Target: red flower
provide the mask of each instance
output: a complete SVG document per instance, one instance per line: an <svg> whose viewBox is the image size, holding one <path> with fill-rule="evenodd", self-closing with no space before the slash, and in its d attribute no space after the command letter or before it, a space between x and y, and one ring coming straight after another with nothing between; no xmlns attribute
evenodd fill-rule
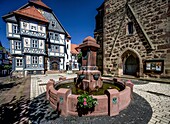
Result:
<svg viewBox="0 0 170 124"><path fill-rule="evenodd" d="M86 107L87 103L85 100L83 103Z"/></svg>

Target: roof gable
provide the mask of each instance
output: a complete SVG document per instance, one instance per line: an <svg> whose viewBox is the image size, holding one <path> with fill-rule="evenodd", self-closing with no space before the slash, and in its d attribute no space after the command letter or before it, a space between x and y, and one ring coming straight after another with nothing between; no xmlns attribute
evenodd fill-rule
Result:
<svg viewBox="0 0 170 124"><path fill-rule="evenodd" d="M40 0L31 0L28 2L33 3L37 5L44 7L48 9L52 9L49 7Z"/></svg>
<svg viewBox="0 0 170 124"><path fill-rule="evenodd" d="M33 6L29 6L29 7L22 9L14 11L15 14L23 15L24 16L39 20L44 22L48 22L49 21L45 19L47 18L43 18L45 17Z"/></svg>
<svg viewBox="0 0 170 124"><path fill-rule="evenodd" d="M44 11L43 16L50 22L48 28L50 30L57 31L62 33L66 33L66 31L61 24L53 12L50 12ZM53 23L54 21L55 25L54 27L52 23Z"/></svg>

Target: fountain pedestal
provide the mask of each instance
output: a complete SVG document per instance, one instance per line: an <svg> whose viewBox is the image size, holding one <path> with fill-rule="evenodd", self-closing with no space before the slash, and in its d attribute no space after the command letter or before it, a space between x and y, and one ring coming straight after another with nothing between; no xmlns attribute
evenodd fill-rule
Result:
<svg viewBox="0 0 170 124"><path fill-rule="evenodd" d="M83 41L83 43L79 45L79 49L81 49L82 55L82 67L80 71L78 73L78 78L77 80L79 84L78 87L83 89L87 91L88 90L92 91L96 89L97 87L97 89L102 87L101 74L101 73L102 72L98 71L98 67L96 65L96 54L97 50L101 47L95 42L97 41L93 38L89 36L90 37L85 38Z"/></svg>

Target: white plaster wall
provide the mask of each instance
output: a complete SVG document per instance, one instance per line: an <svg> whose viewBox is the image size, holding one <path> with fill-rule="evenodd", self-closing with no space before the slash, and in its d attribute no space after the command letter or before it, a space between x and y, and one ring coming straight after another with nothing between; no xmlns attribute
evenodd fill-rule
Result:
<svg viewBox="0 0 170 124"><path fill-rule="evenodd" d="M23 70L23 68L16 67L15 69L18 70Z"/></svg>
<svg viewBox="0 0 170 124"><path fill-rule="evenodd" d="M20 38L20 35L18 35L14 34L13 37Z"/></svg>
<svg viewBox="0 0 170 124"><path fill-rule="evenodd" d="M31 56L27 55L26 58L26 64L31 64Z"/></svg>
<svg viewBox="0 0 170 124"><path fill-rule="evenodd" d="M61 34L59 34L60 39L60 43L64 44L65 35Z"/></svg>
<svg viewBox="0 0 170 124"><path fill-rule="evenodd" d="M16 57L16 59L23 59L23 57Z"/></svg>
<svg viewBox="0 0 170 124"><path fill-rule="evenodd" d="M11 44L11 54L15 53L14 52L14 41L13 40L9 41L11 42L10 46Z"/></svg>
<svg viewBox="0 0 170 124"><path fill-rule="evenodd" d="M64 61L63 58L60 58L60 70L63 70L64 69L63 65L64 67L63 62Z"/></svg>
<svg viewBox="0 0 170 124"><path fill-rule="evenodd" d="M9 23L8 21L7 25L8 27L8 31L6 32L11 33L12 33L12 23Z"/></svg>
<svg viewBox="0 0 170 124"><path fill-rule="evenodd" d="M60 53L64 53L64 46L60 46Z"/></svg>
<svg viewBox="0 0 170 124"><path fill-rule="evenodd" d="M23 52L15 50L15 54L21 54Z"/></svg>
<svg viewBox="0 0 170 124"><path fill-rule="evenodd" d="M64 65L64 69L66 69L66 63L70 61L71 59L71 40L67 39L64 41L66 42L66 46L67 54L65 52L65 58ZM67 50L67 46L68 44L68 48ZM68 53L68 57L67 59L67 55Z"/></svg>
<svg viewBox="0 0 170 124"><path fill-rule="evenodd" d="M42 40L39 40L39 47L40 49L44 49L45 47L45 43L44 42L46 41ZM41 47L41 45L42 45L42 46Z"/></svg>
<svg viewBox="0 0 170 124"><path fill-rule="evenodd" d="M39 56L39 64L43 64L43 56Z"/></svg>
<svg viewBox="0 0 170 124"><path fill-rule="evenodd" d="M46 33L46 27L43 25L38 25L38 32L45 33ZM42 27L42 30L39 29Z"/></svg>

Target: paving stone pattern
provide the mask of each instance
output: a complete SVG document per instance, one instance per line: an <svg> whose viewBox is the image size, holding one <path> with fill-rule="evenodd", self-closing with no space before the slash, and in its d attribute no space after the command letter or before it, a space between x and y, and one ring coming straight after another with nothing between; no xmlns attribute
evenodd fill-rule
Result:
<svg viewBox="0 0 170 124"><path fill-rule="evenodd" d="M107 123L112 123L116 121L116 124L119 124L119 122L128 124L132 123L137 124L143 124L148 122L144 120L149 118L149 124L170 124L170 84L156 83L152 82L144 81L133 80L132 82L135 84L134 87L134 92L137 93L133 100L131 104L128 108L131 107L133 108L136 113L132 112L133 113L126 114L130 111L128 109L123 111L129 111L124 115L125 114L121 114L115 117L120 119L118 120L116 119L108 116L100 117L83 117L79 118L73 117L69 117L65 118L61 117L57 118L57 116L52 110L48 113L49 117L53 119L53 121L48 121L43 118L40 121L45 124L46 123L73 123L73 124L78 122L83 124L88 123L100 123L98 122L104 123L109 122ZM32 76L31 81L31 99L37 99L35 98L46 91L46 85L43 85L51 78L57 81L60 76L65 76L68 78L77 76L74 74L63 74L57 75L59 74L55 74L51 75L48 75ZM147 112L147 113L143 112L144 114L142 114L143 116L138 117L138 114L141 114L140 107L142 107L143 110ZM128 121L128 118L132 118L132 114L134 119L133 121L133 119ZM147 107L148 109L150 105L151 111L146 109ZM122 122L121 116L123 116L125 119L124 118ZM132 107L135 107L139 108L137 110ZM133 103L138 103L138 106L134 104ZM50 114L54 116L50 117ZM147 106L146 102L147 103L149 104ZM147 115L146 117L145 114Z"/></svg>
<svg viewBox="0 0 170 124"><path fill-rule="evenodd" d="M150 120L149 124L170 124L170 84L165 84L149 82L148 84L142 85L135 85L134 88L134 92L138 94L147 100L150 104L152 108L153 113L152 116L151 120Z"/></svg>

